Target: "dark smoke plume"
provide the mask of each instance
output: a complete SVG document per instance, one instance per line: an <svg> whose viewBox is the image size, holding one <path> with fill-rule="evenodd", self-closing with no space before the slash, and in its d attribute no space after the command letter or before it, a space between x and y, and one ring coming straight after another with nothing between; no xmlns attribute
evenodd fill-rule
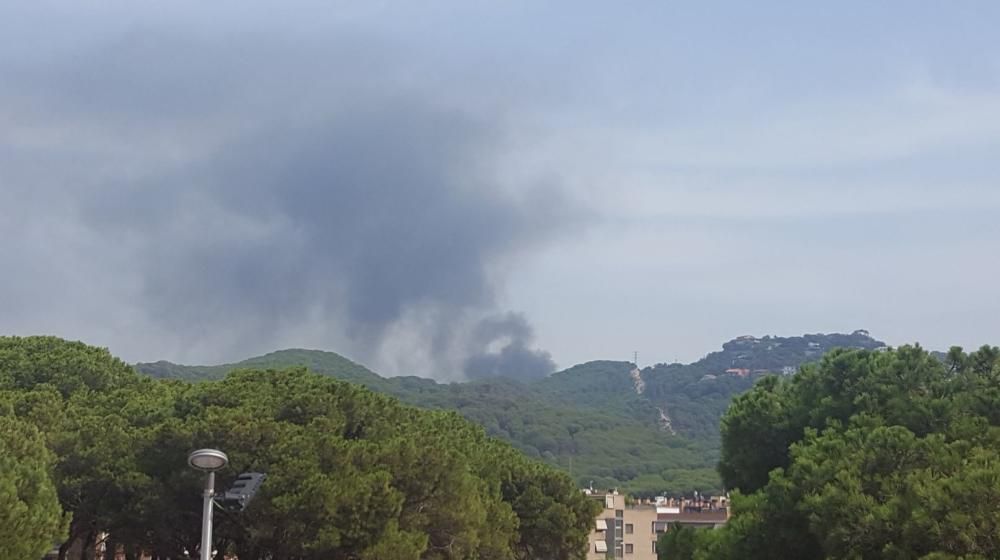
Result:
<svg viewBox="0 0 1000 560"><path fill-rule="evenodd" d="M523 315L514 313L483 319L473 332L471 352L464 364L464 372L470 379L497 376L511 377L523 380L531 380L543 377L555 370L555 364L548 352L529 348L534 336L533 331Z"/></svg>
<svg viewBox="0 0 1000 560"><path fill-rule="evenodd" d="M531 328L519 314L484 320L469 342L462 329L496 313L496 281L488 272L492 263L545 241L574 220L572 205L554 188L502 188L493 169L504 138L490 114L473 114L431 101L428 93L406 87L389 55L375 51L353 58L328 47L315 52L260 40L236 45L151 34L127 36L109 47L46 69L31 69L18 92L0 91L41 105L38 118L80 123L87 137L107 138L108 149L85 154L49 151L45 166L7 168L27 192L44 190L69 208L66 215L97 237L101 254L129 263L122 280L130 289L101 285L108 300L134 295L126 304L178 347L200 349L201 354L233 358L267 351L305 331L331 333L330 347L363 360L398 364L399 373L436 373L446 377L463 366L466 374L536 377L554 369L548 354L530 349ZM397 338L411 338L428 346L426 372L399 356L383 360ZM72 166L73 188L67 187L58 172ZM83 281L100 276L84 269L74 272Z"/></svg>

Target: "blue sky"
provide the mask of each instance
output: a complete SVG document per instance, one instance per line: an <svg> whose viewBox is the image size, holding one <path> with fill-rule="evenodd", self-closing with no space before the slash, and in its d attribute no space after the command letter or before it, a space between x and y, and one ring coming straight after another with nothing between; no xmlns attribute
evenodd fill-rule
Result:
<svg viewBox="0 0 1000 560"><path fill-rule="evenodd" d="M224 361L294 345L340 351L383 371L457 379L471 356L517 350L533 366L544 367L545 351L561 367L589 359L694 360L735 335L846 331L864 328L893 345L917 341L932 348L1000 342L1000 299L997 295L1000 194L1000 8L995 2L681 3L515 2L173 3L133 2L8 4L0 7L0 231L8 272L0 282L0 330L9 334L52 333L101 345L130 360Z"/></svg>

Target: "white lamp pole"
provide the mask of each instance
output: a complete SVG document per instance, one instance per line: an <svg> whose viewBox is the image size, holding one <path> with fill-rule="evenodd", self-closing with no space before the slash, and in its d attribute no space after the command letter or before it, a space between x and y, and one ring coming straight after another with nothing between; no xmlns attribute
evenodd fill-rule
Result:
<svg viewBox="0 0 1000 560"><path fill-rule="evenodd" d="M215 476L215 471L222 469L228 464L228 457L221 451L213 449L200 449L191 453L188 458L188 462L191 467L207 473L203 496L203 506L202 535L200 553L200 560L211 560L212 550L212 525Z"/></svg>

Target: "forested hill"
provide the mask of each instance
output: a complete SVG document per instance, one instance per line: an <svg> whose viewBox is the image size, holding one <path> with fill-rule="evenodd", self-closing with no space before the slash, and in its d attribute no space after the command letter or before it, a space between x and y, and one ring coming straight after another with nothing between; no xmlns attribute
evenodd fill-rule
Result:
<svg viewBox="0 0 1000 560"><path fill-rule="evenodd" d="M385 379L363 366L335 353L314 350L288 349L269 353L261 356L251 358L235 363L210 366L187 366L164 361L137 364L136 369L155 378L167 378L197 381L222 379L230 371L237 369L262 368L282 368L291 365L304 366L312 371L355 383L377 385Z"/></svg>
<svg viewBox="0 0 1000 560"><path fill-rule="evenodd" d="M569 471L580 484L622 488L639 494L720 490L717 472L719 419L733 396L749 389L760 376L792 372L805 363L817 360L833 347L874 349L885 345L862 330L849 334L818 334L795 337L741 337L725 343L722 348L691 364L660 364L637 371L633 363L617 361L598 361L581 364L528 384L503 377L447 385L417 376L384 378L333 352L295 349L275 352L236 363L214 366L185 366L162 362L136 364L137 369L154 377L193 380L220 379L231 369L305 366L316 372L353 382L421 407L456 410L527 454Z"/></svg>
<svg viewBox="0 0 1000 560"><path fill-rule="evenodd" d="M47 336L0 337L0 537L0 559L40 558L56 546L59 560L95 557L95 546L107 545L99 557L158 558L224 557L245 560L425 560L583 558L599 504L582 493L567 474L534 461L453 412L426 410L403 405L397 399L300 368L244 368L221 379L196 383L157 380L140 374L106 350ZM192 449L217 448L228 454L228 466L218 471L217 490L230 488L239 473L258 472L268 475L253 500L238 507L220 505L215 515L213 543L219 556L200 550L203 476L185 461Z"/></svg>
<svg viewBox="0 0 1000 560"><path fill-rule="evenodd" d="M837 349L793 376L767 378L733 401L723 420L721 473L727 488L735 490L728 523L721 530L670 529L656 544L660 558L729 560L888 558L903 560L947 560L1000 558L997 528L1000 524L1000 462L996 461L1000 445L1000 348L987 345L970 354L955 346L941 358L913 345L882 352Z"/></svg>
<svg viewBox="0 0 1000 560"><path fill-rule="evenodd" d="M713 352L691 364L660 364L643 370L642 375L645 382L645 394L650 401L667 412L676 431L696 439L717 440L719 419L733 396L749 389L760 377L770 374L792 374L803 364L815 361L834 348L874 349L885 348L884 343L871 337L866 330L857 330L850 334L809 334L793 337L765 337L742 336L724 343L721 351Z"/></svg>

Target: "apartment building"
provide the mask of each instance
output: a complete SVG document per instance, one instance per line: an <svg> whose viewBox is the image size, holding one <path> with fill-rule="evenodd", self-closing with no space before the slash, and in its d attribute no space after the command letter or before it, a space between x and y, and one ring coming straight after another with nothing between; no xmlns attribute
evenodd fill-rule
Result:
<svg viewBox="0 0 1000 560"><path fill-rule="evenodd" d="M725 498L663 500L642 502L626 505L625 496L615 492L596 494L589 491L591 498L603 502L604 507L595 520L595 526L589 537L587 560L604 560L608 558L621 558L633 560L656 560L656 540L675 523L700 528L714 528L723 525L728 520L728 504Z"/></svg>

